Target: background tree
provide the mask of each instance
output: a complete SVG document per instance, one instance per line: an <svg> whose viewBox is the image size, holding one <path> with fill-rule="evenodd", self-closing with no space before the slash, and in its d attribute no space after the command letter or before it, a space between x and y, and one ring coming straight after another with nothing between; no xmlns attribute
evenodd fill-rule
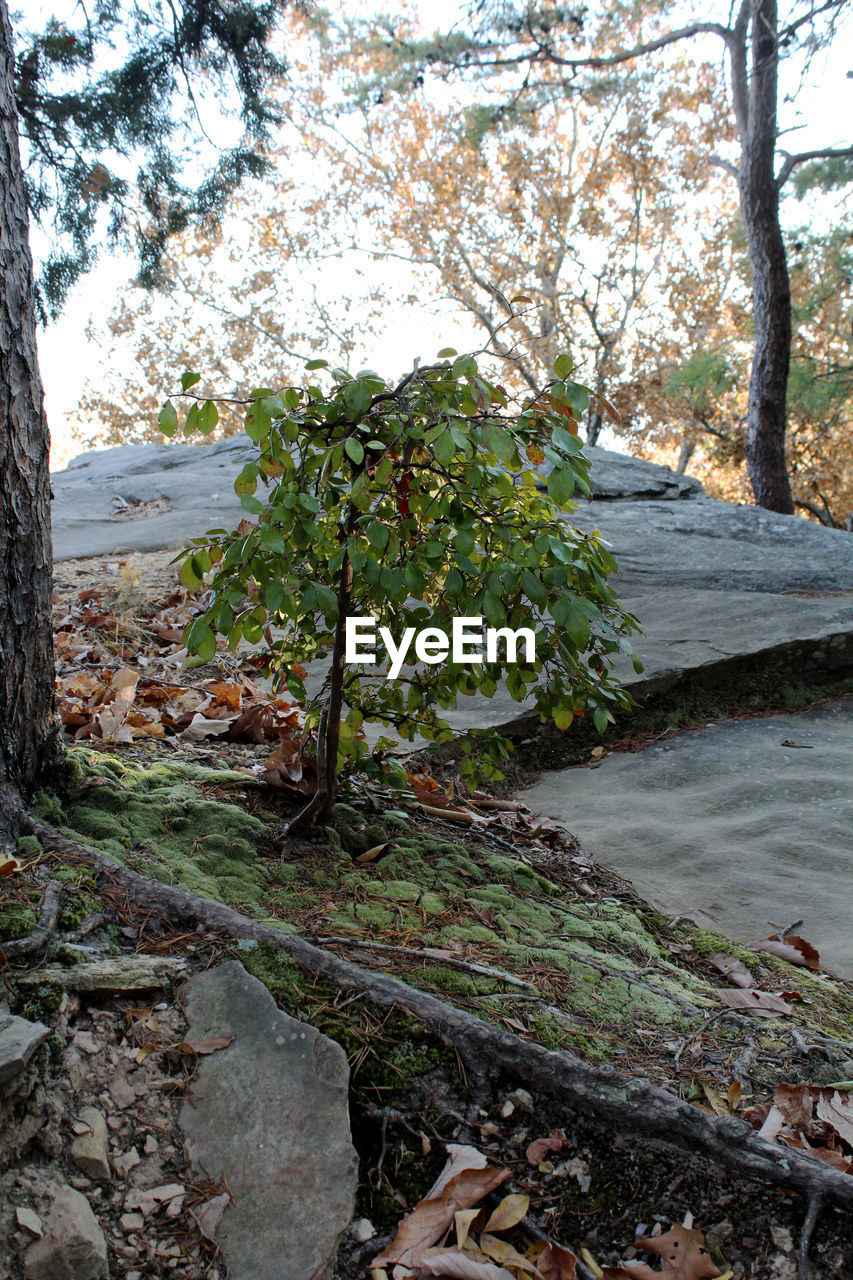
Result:
<svg viewBox="0 0 853 1280"><path fill-rule="evenodd" d="M537 91L543 76L557 68L567 93L589 93L604 75L698 37L713 36L722 41L728 65L730 110L738 141L737 161L722 155L707 158L736 178L752 274L752 313L755 336L747 406L746 460L756 504L785 513L794 511L785 457L786 403L791 341L790 285L779 213L780 191L799 165L817 159L840 159L853 154L853 148L823 148L795 154L779 152L778 107L780 65L797 54L808 58L817 46L830 39L845 0L791 5L780 22L777 0L743 0L727 21L701 20L667 26L675 7L610 6L600 20L587 9L575 12L560 5L477 4L469 9L470 25L420 43L398 33L396 17L375 25L364 47L385 49L397 61L396 84L401 83L400 67L417 80L428 69L446 76L476 77L479 84L498 81L509 103Z"/></svg>
<svg viewBox="0 0 853 1280"><path fill-rule="evenodd" d="M0 128L0 279L3 301L0 323L0 675L0 781L30 791L48 773L54 755L50 529L48 459L49 442L35 341L36 296L29 243L28 197L36 215L57 226L70 245L49 258L43 278L45 307L56 308L70 285L91 262L101 225L95 206L110 210L107 238L135 228L143 278L152 283L160 250L168 235L186 225L192 216L216 212L233 184L259 165L246 145L226 153L188 203L173 151L180 144L178 79L194 103L203 89L234 73L245 121L259 128L271 117L259 94L270 74L281 66L265 49L276 7L237 3L226 10L189 0L157 26L141 8L104 0L85 18L82 34L51 21L42 36L25 38L25 51L16 65L6 0L0 0ZM127 181L112 174L103 160L138 160L145 149L134 196ZM22 168L15 92L23 105L25 148L30 159L26 176ZM71 73L86 77L82 88L50 87ZM109 69L98 68L97 55L107 49ZM115 61L119 45L127 58Z"/></svg>
<svg viewBox="0 0 853 1280"><path fill-rule="evenodd" d="M79 6L69 21L51 17L41 31L19 30L15 91L27 165L25 178L31 215L51 246L42 264L38 295L43 313L56 316L70 287L93 265L100 245L135 248L141 282L148 287L158 281L162 253L169 238L196 222L210 223L220 216L231 195L247 177L263 171L260 145L277 119L267 92L271 77L283 74L284 64L272 49L284 0L237 0L224 6L196 0L142 6L127 0L96 0L92 6Z"/></svg>

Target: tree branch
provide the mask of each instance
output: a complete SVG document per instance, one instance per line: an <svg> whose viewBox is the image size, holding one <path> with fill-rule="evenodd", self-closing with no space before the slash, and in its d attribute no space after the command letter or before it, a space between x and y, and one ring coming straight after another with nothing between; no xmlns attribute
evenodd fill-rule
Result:
<svg viewBox="0 0 853 1280"><path fill-rule="evenodd" d="M853 158L853 146L844 148L826 148L796 154L782 153L785 158L776 180L777 188L781 189L796 166L816 159Z"/></svg>

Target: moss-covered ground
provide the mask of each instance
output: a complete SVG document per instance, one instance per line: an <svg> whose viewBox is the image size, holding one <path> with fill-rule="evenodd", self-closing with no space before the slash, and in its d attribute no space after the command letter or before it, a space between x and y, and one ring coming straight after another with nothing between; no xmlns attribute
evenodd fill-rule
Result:
<svg viewBox="0 0 853 1280"><path fill-rule="evenodd" d="M752 1067L759 1078L778 1079L779 1059L799 1037L853 1040L853 1002L847 986L737 946L725 938L683 925L672 927L613 878L574 868L570 846L547 852L519 838L515 849L486 829L461 839L396 808L384 808L376 801L338 805L336 827L323 842L280 840L281 817L274 796L247 785L247 774L113 752L75 749L65 795L41 800L41 815L81 840L139 871L309 936L368 967L390 971L513 1031L663 1080L678 1053L679 1068L725 1082L730 1064L743 1049L745 1028L769 1033L766 1060ZM761 1023L722 1011L715 990L726 983L707 959L717 950L744 959L760 986L799 993L792 1017ZM305 988L294 984L294 967L281 956L266 977L292 1013L305 1014ZM421 1073L416 1034L392 1024L382 1034L400 1047L405 1062L383 1053L386 1070ZM20 898L0 906L0 936L6 921L18 937L32 926L34 903ZM81 916L94 907L91 885L77 871L64 873L78 879L64 912ZM345 1019L339 1019L335 1037L346 1043L352 1057L371 1058L361 1031L349 1045ZM312 997L307 1011L332 1005L331 996ZM387 847L370 861L356 860L379 844ZM377 942L395 950L370 950Z"/></svg>

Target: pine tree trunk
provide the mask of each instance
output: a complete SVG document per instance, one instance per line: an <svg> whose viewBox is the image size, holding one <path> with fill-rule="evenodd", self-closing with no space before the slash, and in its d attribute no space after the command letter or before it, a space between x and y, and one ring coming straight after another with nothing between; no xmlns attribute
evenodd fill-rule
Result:
<svg viewBox="0 0 853 1280"><path fill-rule="evenodd" d="M0 0L0 774L27 792L37 785L49 764L54 752L53 699L54 676L51 617L52 558L50 527L49 441L36 348L34 284L13 85L13 47L6 0Z"/></svg>
<svg viewBox="0 0 853 1280"><path fill-rule="evenodd" d="M779 219L779 191L774 171L777 136L778 50L778 17L776 0L751 0L751 72L743 102L745 119L739 120L742 147L739 180L741 206L751 263L755 341L748 399L746 460L756 505L790 515L794 510L785 454L786 404L791 338L791 296L785 249Z"/></svg>

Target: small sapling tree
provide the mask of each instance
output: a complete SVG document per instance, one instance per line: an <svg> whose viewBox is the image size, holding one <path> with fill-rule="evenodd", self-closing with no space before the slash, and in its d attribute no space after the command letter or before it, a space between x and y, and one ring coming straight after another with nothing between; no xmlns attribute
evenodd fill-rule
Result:
<svg viewBox="0 0 853 1280"><path fill-rule="evenodd" d="M571 358L558 358L553 382L522 405L480 372L477 357L444 350L431 366L417 367L393 386L371 371L330 370L331 388L255 389L246 400L245 428L258 454L244 466L234 485L249 516L236 531L213 530L182 552L181 579L189 589L209 582L209 606L186 632L187 650L206 660L213 656L218 632L231 644L266 642L274 684L305 700L304 664L331 655L321 693L309 701L305 723L316 730L318 789L290 826L330 820L339 773L355 764L376 766L393 743L384 737L371 754L361 731L364 721L380 722L405 739L447 740L453 735L442 715L463 694L493 697L502 683L517 702L531 694L537 711L563 729L579 714L590 715L601 732L627 698L609 672L636 621L619 607L607 582L616 565L598 535L581 533L565 518L576 490L589 495L588 466L576 431L590 393L571 380ZM388 664L347 663L347 619L373 618L397 640L425 631L423 656L387 679ZM481 618L494 632L532 629L536 654L487 651L472 661L455 661L447 651L455 618ZM509 745L495 735L463 740L462 775L496 777ZM218 421L215 403L193 399L184 424L185 435L210 432ZM167 436L178 431L177 409L168 400L159 421ZM186 373L181 394L190 397L198 375ZM308 371L327 369L326 361L311 360ZM537 467L551 464L546 483Z"/></svg>

